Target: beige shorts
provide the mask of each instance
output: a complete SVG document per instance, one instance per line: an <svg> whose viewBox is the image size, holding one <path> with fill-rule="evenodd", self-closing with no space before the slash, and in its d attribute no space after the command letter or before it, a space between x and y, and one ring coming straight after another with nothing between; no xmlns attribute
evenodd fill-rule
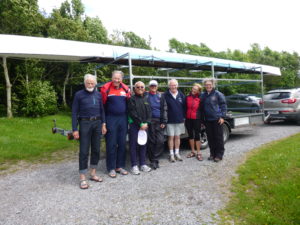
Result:
<svg viewBox="0 0 300 225"><path fill-rule="evenodd" d="M166 128L167 134L167 136L180 136L180 135L185 133L185 128L184 123L177 123L175 124L167 124L167 130Z"/></svg>

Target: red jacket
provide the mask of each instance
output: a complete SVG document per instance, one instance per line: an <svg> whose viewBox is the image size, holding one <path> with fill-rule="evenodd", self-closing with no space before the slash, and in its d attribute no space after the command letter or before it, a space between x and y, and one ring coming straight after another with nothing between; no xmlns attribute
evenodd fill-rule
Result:
<svg viewBox="0 0 300 225"><path fill-rule="evenodd" d="M190 95L186 97L186 119L200 119L200 104L201 100L199 94L198 95L194 95L190 94Z"/></svg>
<svg viewBox="0 0 300 225"><path fill-rule="evenodd" d="M117 89L113 86L112 82L107 82L101 89L102 99L104 106L106 115L113 115L117 116L126 115L127 113L127 101L130 97L130 90L126 84L121 83L119 89Z"/></svg>
<svg viewBox="0 0 300 225"><path fill-rule="evenodd" d="M113 84L112 80L111 82L108 82L103 85L100 90L101 91L103 104L106 104L109 93L111 89L114 90L116 89L114 88L112 82ZM129 99L130 97L131 96L129 87L123 83L120 84L121 88L119 92L121 93L117 93L118 96L122 95L126 96L126 99ZM120 92L124 91L125 93L123 94Z"/></svg>

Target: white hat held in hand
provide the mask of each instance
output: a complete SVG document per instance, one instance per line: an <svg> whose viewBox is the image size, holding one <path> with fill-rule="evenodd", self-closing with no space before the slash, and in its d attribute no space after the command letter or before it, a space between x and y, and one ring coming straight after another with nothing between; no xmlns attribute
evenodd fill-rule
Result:
<svg viewBox="0 0 300 225"><path fill-rule="evenodd" d="M147 132L144 130L139 130L138 135L138 139L137 141L139 145L145 145L147 142Z"/></svg>

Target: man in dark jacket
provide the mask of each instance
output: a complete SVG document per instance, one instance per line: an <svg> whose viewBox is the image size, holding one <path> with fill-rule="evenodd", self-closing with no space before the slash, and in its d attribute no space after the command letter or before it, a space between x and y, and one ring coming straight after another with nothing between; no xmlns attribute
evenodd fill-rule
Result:
<svg viewBox="0 0 300 225"><path fill-rule="evenodd" d="M125 170L126 158L126 138L128 126L127 102L130 97L130 89L122 81L124 75L122 71L116 71L118 70L112 72L112 81L105 84L101 89L101 93L103 97L103 102L105 109L107 125L106 144L106 164L109 177L116 178L116 173L119 173L123 175L127 175L129 173Z"/></svg>
<svg viewBox="0 0 300 225"><path fill-rule="evenodd" d="M151 168L155 169L159 168L159 156L163 153L164 149L164 132L165 124L163 124L163 120L162 120L164 115L161 115L161 106L162 108L166 107L166 104L162 105L163 99L164 97L162 93L158 92L158 82L155 80L151 80L149 83L149 92L144 94L147 94L148 101L150 104L152 112L152 117L151 122L149 126L148 132L148 136L147 151L149 159L151 163Z"/></svg>
<svg viewBox="0 0 300 225"><path fill-rule="evenodd" d="M214 160L216 163L223 159L224 152L225 150L224 146L223 131L222 125L224 122L224 118L226 115L227 107L225 98L223 94L215 89L215 80L211 78L206 78L208 79L204 79L203 83L205 87L205 92L201 96L201 116L206 128L207 138L208 136L208 142L210 150L210 156L207 160Z"/></svg>
<svg viewBox="0 0 300 225"><path fill-rule="evenodd" d="M182 162L182 159L179 153L180 143L180 135L185 133L185 128L184 124L185 116L185 96L182 92L178 90L178 83L176 79L171 79L168 84L170 88L164 94L164 99L167 106L165 110L161 112L162 115L167 114L167 119L163 122L167 124L168 143L170 154L170 161L175 163L175 159ZM175 149L175 155L173 154Z"/></svg>
<svg viewBox="0 0 300 225"><path fill-rule="evenodd" d="M147 132L149 124L151 123L151 108L149 103L147 99L144 94L145 90L145 86L143 82L139 81L135 83L135 94L130 98L128 103L129 123L129 139L131 159L131 163L132 167L131 172L135 175L139 175L140 172L137 161L137 154L139 154L139 161L140 169L144 172L150 172L151 168L146 165L146 142L142 144L138 144L138 136L140 131Z"/></svg>
<svg viewBox="0 0 300 225"><path fill-rule="evenodd" d="M102 182L102 178L96 176L96 169L99 161L100 155L100 142L101 134L105 134L106 130L105 115L102 101L102 97L100 93L95 90L96 81L96 77L90 74L86 74L84 78L85 89L76 92L73 103L72 108L72 125L73 135L75 139L80 139L79 165L80 181L80 189L87 189L89 186L86 180L86 176L88 165L88 161L89 149L91 148L90 166L91 170L90 173L91 175L90 180L98 182ZM79 132L78 129L78 122L79 124Z"/></svg>

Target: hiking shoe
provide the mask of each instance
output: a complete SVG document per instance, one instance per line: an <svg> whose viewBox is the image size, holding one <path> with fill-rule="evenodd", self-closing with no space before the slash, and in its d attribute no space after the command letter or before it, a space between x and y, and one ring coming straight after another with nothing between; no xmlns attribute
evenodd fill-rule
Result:
<svg viewBox="0 0 300 225"><path fill-rule="evenodd" d="M140 173L138 166L133 166L131 170L131 173L134 175L139 175Z"/></svg>
<svg viewBox="0 0 300 225"><path fill-rule="evenodd" d="M175 156L176 160L181 161L183 161L180 155L179 154L175 154Z"/></svg>
<svg viewBox="0 0 300 225"><path fill-rule="evenodd" d="M151 168L150 167L146 165L142 165L141 167L141 171L146 172L150 172L151 170Z"/></svg>
<svg viewBox="0 0 300 225"><path fill-rule="evenodd" d="M214 157L213 156L210 156L206 159L210 161L214 160Z"/></svg>
<svg viewBox="0 0 300 225"><path fill-rule="evenodd" d="M175 158L173 154L171 154L169 158L170 162L175 162Z"/></svg>

